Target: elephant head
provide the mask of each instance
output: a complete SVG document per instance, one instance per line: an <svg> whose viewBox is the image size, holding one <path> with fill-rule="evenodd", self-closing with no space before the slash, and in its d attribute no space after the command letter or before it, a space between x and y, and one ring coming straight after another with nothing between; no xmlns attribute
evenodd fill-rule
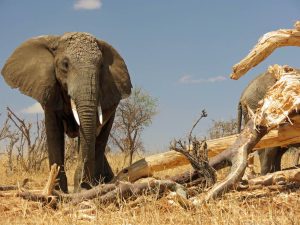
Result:
<svg viewBox="0 0 300 225"><path fill-rule="evenodd" d="M95 151L96 131L100 124L105 122L102 118L102 111L107 111L111 109L115 109L121 99L130 95L132 86L127 68L125 62L115 49L104 41L96 39L92 34L78 32L72 32L57 36L42 36L30 39L17 48L7 61L1 72L5 80L12 88L18 88L23 93L36 99L42 106L46 113L64 111L64 122L67 122L75 118L67 112L71 112L71 101L73 101L76 107L75 117L79 125L80 149L80 160L78 170L82 169L87 178L93 178L95 163ZM46 122L47 137L51 131L47 123L47 115ZM49 149L49 153L56 150ZM50 164L55 162L50 160Z"/></svg>

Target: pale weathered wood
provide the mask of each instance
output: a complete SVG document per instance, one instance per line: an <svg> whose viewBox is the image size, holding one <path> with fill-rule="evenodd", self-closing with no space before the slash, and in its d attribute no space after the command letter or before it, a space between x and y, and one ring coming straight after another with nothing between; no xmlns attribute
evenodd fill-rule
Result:
<svg viewBox="0 0 300 225"><path fill-rule="evenodd" d="M41 194L47 196L53 195L52 194L52 192L56 183L56 179L59 172L60 167L56 164L54 163L51 167L48 179L46 184Z"/></svg>
<svg viewBox="0 0 300 225"><path fill-rule="evenodd" d="M129 167L126 168L121 171L117 175L114 180L124 180L132 182L140 178L145 177L152 176L156 172L180 166L189 164L189 161L182 154L172 150L167 152L157 154L149 156L136 162ZM283 146L291 144L300 143L300 115L295 115L290 118L294 125L288 123L281 127L277 130L272 130L265 136L259 142L254 149L259 149L268 147ZM217 155L226 149L234 143L238 135L232 135L225 137L211 140L207 140L208 152L209 159L210 158Z"/></svg>
<svg viewBox="0 0 300 225"><path fill-rule="evenodd" d="M294 124L289 118L297 111L299 111L300 97L300 72L288 66L281 66L275 65L270 67L269 68L269 72L276 77L277 81L266 93L262 101L259 102L259 105L255 113L251 113L251 118L232 146L231 146L220 154L210 159L210 165L216 168L220 168L224 167L224 162L231 162L231 170L227 177L213 186L206 195L205 200L207 201L215 198L235 185L242 177L247 166L247 160L248 154L252 151L254 147L268 131L269 129L276 128L287 121L291 124ZM299 174L294 176L299 176Z"/></svg>
<svg viewBox="0 0 300 225"><path fill-rule="evenodd" d="M132 182L139 179L143 177L153 176L154 172L160 171L172 168L179 166L188 164L189 162L187 158L180 153L173 150L171 151L170 151L149 156L134 163L130 166L126 168L119 172L117 176L114 179L114 181L119 180L124 180Z"/></svg>
<svg viewBox="0 0 300 225"><path fill-rule="evenodd" d="M232 79L238 79L245 74L249 70L257 65L270 55L276 48L287 46L300 46L300 39L299 20L295 24L295 29L282 29L274 31L267 33L260 38L258 42L250 52L247 56L238 63L233 66L233 73L230 75Z"/></svg>
<svg viewBox="0 0 300 225"><path fill-rule="evenodd" d="M251 185L262 185L266 186L278 184L283 184L289 182L299 182L300 184L300 168L295 168L297 169L292 169L288 170L280 171L272 173L262 176L258 177L248 180L248 184Z"/></svg>

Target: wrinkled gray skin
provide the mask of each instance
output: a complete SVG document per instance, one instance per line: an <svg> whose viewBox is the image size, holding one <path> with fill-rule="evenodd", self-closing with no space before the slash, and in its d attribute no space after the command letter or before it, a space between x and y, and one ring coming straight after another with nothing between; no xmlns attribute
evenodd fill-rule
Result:
<svg viewBox="0 0 300 225"><path fill-rule="evenodd" d="M28 40L16 49L7 61L1 72L6 82L13 88L18 88L23 93L34 98L42 105L45 115L45 121L50 165L55 163L60 166L59 185L62 191L68 192L67 179L64 168L64 133L71 137L80 137L79 159L74 179L75 192L82 187L89 188L91 184L96 184L102 180L108 183L113 177L113 173L104 154L105 148L114 118L116 108L120 100L130 95L132 86L127 68L123 59L114 48L105 42L97 39L88 33L72 32L57 36L42 36ZM74 100L79 117L80 125L78 125L72 112L70 100ZM98 107L102 108L103 122L101 125L98 118L100 113Z"/></svg>
<svg viewBox="0 0 300 225"><path fill-rule="evenodd" d="M272 75L267 72L261 74L250 82L241 95L238 107L238 131L240 134L241 130L242 116L244 119L245 124L250 120L247 106L255 113L258 106L259 101L263 99L268 89L275 84L276 80ZM282 156L288 148L275 147L271 148L267 148L263 150L258 151L260 161L261 165L261 174L264 175L270 172L273 172L281 170L281 160Z"/></svg>

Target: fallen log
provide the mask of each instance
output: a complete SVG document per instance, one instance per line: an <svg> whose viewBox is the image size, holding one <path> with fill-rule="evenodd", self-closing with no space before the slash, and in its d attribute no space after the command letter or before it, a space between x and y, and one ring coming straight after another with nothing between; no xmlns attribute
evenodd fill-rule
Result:
<svg viewBox="0 0 300 225"><path fill-rule="evenodd" d="M279 171L262 176L250 179L248 182L249 186L259 185L270 186L268 185L284 184L290 182L296 182L300 183L300 168L296 168L296 169L285 170L283 171Z"/></svg>
<svg viewBox="0 0 300 225"><path fill-rule="evenodd" d="M267 33L260 38L258 42L253 48L247 56L238 63L233 66L233 73L229 76L233 79L238 79L246 73L252 68L256 66L266 58L277 48L287 46L300 46L300 21L298 21L294 24L295 29L282 29L274 31Z"/></svg>
<svg viewBox="0 0 300 225"><path fill-rule="evenodd" d="M37 193L28 191L21 191L16 195L18 196L31 201L41 202L44 205L54 208L56 208L57 204L57 199L66 202L70 202L74 205L78 204L84 201L97 198L97 201L102 204L117 203L124 200L131 199L135 199L139 196L145 194L149 194L154 193L159 195L169 191L175 192L178 197L182 200L188 198L184 187L176 182L169 180L153 180L149 182L140 183L118 182L111 184L105 184L96 186L89 190L84 191L80 193L66 194L58 191L54 191L55 184L54 182L58 174L59 168L56 164L52 164L48 180L43 191Z"/></svg>
<svg viewBox="0 0 300 225"><path fill-rule="evenodd" d="M28 182L32 181L31 179L27 178L25 179L24 179L22 183L19 185L0 185L0 191L4 191L17 190L21 188L24 188L27 184Z"/></svg>
<svg viewBox="0 0 300 225"><path fill-rule="evenodd" d="M132 182L144 177L153 176L155 172L189 164L189 160L183 155L173 150L166 152L157 154L146 157L134 163L130 166L120 171L116 176L113 181L122 180ZM300 143L300 115L291 115L290 120L293 123L285 123L281 125L278 129L272 130L266 135L256 144L254 148L255 150L264 148L269 147L282 146L286 146L290 144ZM208 150L208 157L211 158L217 155L232 145L237 139L238 135L232 135L225 137L206 141Z"/></svg>
<svg viewBox="0 0 300 225"><path fill-rule="evenodd" d="M294 113L298 110L300 102L300 74L299 70L295 70L292 68L285 66L281 67L277 65L269 68L269 72L273 73L273 75L277 77L278 81L269 89L264 97L263 101L260 102L255 114L252 115L251 118L238 138L232 146L210 160L213 161L212 166L217 167L225 161L230 161L232 165L231 171L225 179L215 184L207 194L205 200L207 201L216 197L230 188L232 188L242 177L247 165L247 159L248 155L259 141L267 132L269 130L282 124L292 123L289 118Z"/></svg>

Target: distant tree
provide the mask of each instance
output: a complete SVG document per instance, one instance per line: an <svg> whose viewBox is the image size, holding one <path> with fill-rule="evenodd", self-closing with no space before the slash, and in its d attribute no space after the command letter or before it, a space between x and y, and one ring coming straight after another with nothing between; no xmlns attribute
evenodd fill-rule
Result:
<svg viewBox="0 0 300 225"><path fill-rule="evenodd" d="M211 127L209 128L208 133L208 137L209 139L213 139L227 136L232 135L237 133L237 120L235 119L232 119L228 120L213 120L213 123Z"/></svg>
<svg viewBox="0 0 300 225"><path fill-rule="evenodd" d="M110 136L112 144L120 149L125 155L125 160L129 155L129 165L131 165L133 160L133 154L139 151L144 151L143 143L141 139L141 135L144 129L149 126L152 122L152 118L157 112L157 99L152 97L145 91L138 87L135 87L132 92L129 98L122 100L119 105L117 109L113 126Z"/></svg>
<svg viewBox="0 0 300 225"><path fill-rule="evenodd" d="M4 140L5 139L10 136L11 136L9 121L8 117L4 122L2 126L0 128L0 141ZM0 115L1 117L1 113Z"/></svg>

